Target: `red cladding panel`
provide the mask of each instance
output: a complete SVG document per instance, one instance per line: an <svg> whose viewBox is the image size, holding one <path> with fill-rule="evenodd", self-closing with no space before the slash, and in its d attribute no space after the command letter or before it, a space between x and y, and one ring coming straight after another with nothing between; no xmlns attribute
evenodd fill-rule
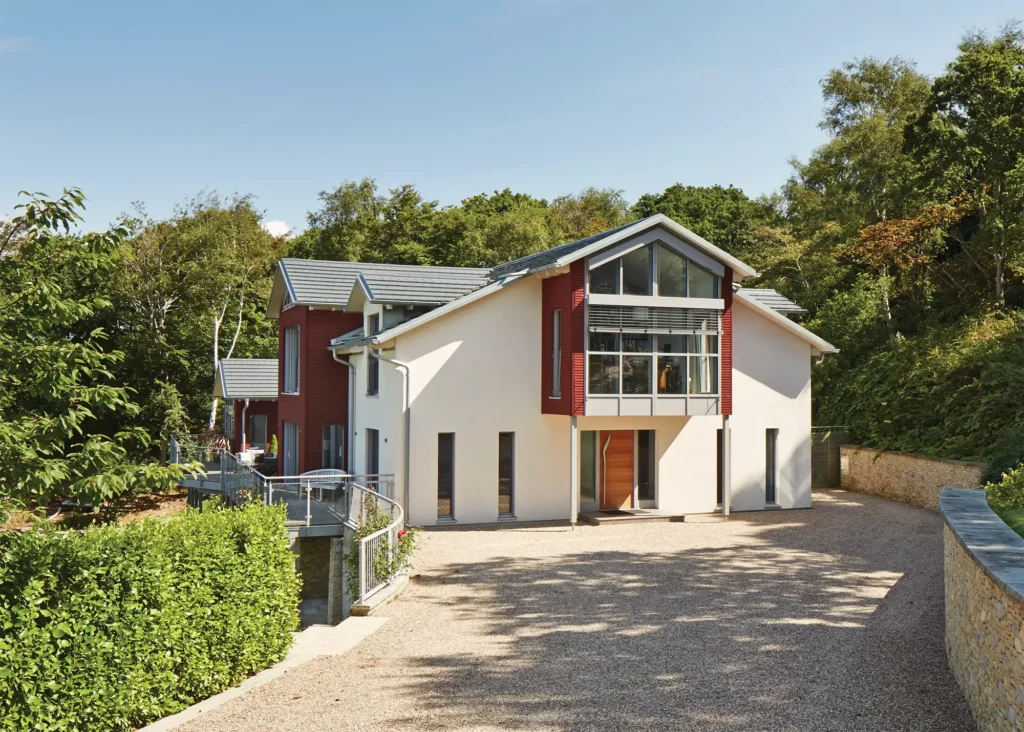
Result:
<svg viewBox="0 0 1024 732"><path fill-rule="evenodd" d="M300 366L298 395L281 394L279 398L278 417L278 440L282 439L284 422L295 422L299 428L298 469L299 473L322 468L322 427L329 424L346 425L348 414L348 394L349 376L347 367L335 362L328 348L331 340L362 325L362 313L345 313L323 310L311 310L305 307L294 307L282 312L279 323L279 390L283 389L284 334L285 328L295 324L300 325Z"/></svg>
<svg viewBox="0 0 1024 732"><path fill-rule="evenodd" d="M245 408L247 422L246 429L246 440L251 442L251 416L256 415L265 415L267 419L267 443L269 448L270 438L278 428L278 406L276 401L251 401L246 409L244 400L235 400L234 405L233 432L234 436L231 440L232 451L239 452L244 448L240 443L242 435L242 412ZM279 434L278 438L279 444L281 439Z"/></svg>
<svg viewBox="0 0 1024 732"><path fill-rule="evenodd" d="M582 259L571 264L570 272L542 280L542 350L541 365L542 375L541 412L547 414L576 415L583 414L584 347L584 308L585 264ZM553 355L554 341L553 334L554 320L553 313L560 310L561 335L560 397L552 397L553 379Z"/></svg>
<svg viewBox="0 0 1024 732"><path fill-rule="evenodd" d="M730 416L733 412L732 388L733 384L733 303L734 295L732 285L733 273L730 268L726 268L722 281L724 308L722 319L721 368L721 414Z"/></svg>

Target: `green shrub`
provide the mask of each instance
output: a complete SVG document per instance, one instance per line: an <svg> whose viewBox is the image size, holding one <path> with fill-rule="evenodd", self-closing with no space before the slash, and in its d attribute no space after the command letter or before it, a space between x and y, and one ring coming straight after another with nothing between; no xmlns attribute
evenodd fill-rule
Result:
<svg viewBox="0 0 1024 732"><path fill-rule="evenodd" d="M48 527L0 536L0 729L79 730L129 730L186 707L248 677L285 656L298 623L299 584L287 538L284 508L252 504L230 511L209 503L203 512L193 510L168 520L151 519L123 526L103 526L65 534Z"/></svg>
<svg viewBox="0 0 1024 732"><path fill-rule="evenodd" d="M985 472L982 477L983 483L992 483L999 482L1004 474L1024 463L1024 431L1014 428L999 442L991 452Z"/></svg>
<svg viewBox="0 0 1024 732"><path fill-rule="evenodd" d="M1000 481L989 483L985 486L988 496L988 503L996 512L1002 512L1024 508L1024 464L1004 473Z"/></svg>
<svg viewBox="0 0 1024 732"><path fill-rule="evenodd" d="M391 512L381 508L376 500L367 494L363 496L363 512L344 561L345 579L350 599L357 602L359 593L359 546L360 540L388 527L394 519ZM393 551L388 551L387 542L382 542L371 558L374 573L379 577L391 578L410 567L412 556L416 548L419 531L418 527L406 527L399 530L397 542Z"/></svg>

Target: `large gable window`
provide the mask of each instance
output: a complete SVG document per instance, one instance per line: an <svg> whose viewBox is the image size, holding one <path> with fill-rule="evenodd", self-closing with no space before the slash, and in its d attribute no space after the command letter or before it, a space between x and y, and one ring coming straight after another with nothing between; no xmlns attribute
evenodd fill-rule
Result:
<svg viewBox="0 0 1024 732"><path fill-rule="evenodd" d="M719 277L691 261L661 241L657 241L631 250L590 270L589 289L590 294L704 298L719 298Z"/></svg>

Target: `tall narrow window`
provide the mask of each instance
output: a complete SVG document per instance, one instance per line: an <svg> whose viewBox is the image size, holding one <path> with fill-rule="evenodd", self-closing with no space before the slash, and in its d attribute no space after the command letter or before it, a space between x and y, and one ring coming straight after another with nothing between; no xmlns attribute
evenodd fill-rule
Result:
<svg viewBox="0 0 1024 732"><path fill-rule="evenodd" d="M230 400L225 400L224 405L224 435L229 438L234 438L234 402Z"/></svg>
<svg viewBox="0 0 1024 732"><path fill-rule="evenodd" d="M284 334L284 392L288 394L299 394L300 343L300 325L294 325L286 328Z"/></svg>
<svg viewBox="0 0 1024 732"><path fill-rule="evenodd" d="M345 450L345 427L341 425L322 425L322 469L344 469L345 462L344 458Z"/></svg>
<svg viewBox="0 0 1024 732"><path fill-rule="evenodd" d="M498 467L498 511L500 516L512 516L514 512L514 504L513 500L514 490L515 460L515 432L500 432L499 436Z"/></svg>
<svg viewBox="0 0 1024 732"><path fill-rule="evenodd" d="M777 453L778 429L766 429L766 464L765 487L765 500L766 504L777 504L777 488L778 472Z"/></svg>
<svg viewBox="0 0 1024 732"><path fill-rule="evenodd" d="M597 432L592 430L579 431L580 443L580 504L597 503Z"/></svg>
<svg viewBox="0 0 1024 732"><path fill-rule="evenodd" d="M454 505L454 433L438 433L438 464L437 487L437 518L452 518Z"/></svg>
<svg viewBox="0 0 1024 732"><path fill-rule="evenodd" d="M551 396L557 398L561 396L561 310L555 310L552 314L552 387Z"/></svg>
<svg viewBox="0 0 1024 732"><path fill-rule="evenodd" d="M379 394L379 373L380 367L378 359L372 355L368 357L367 386L367 395L374 396ZM380 316L377 314L369 315L367 321L367 337L375 335L379 332L379 326Z"/></svg>
<svg viewBox="0 0 1024 732"><path fill-rule="evenodd" d="M365 474L371 476L378 476L380 471L379 464L379 431L375 429L365 429L366 449L366 457Z"/></svg>
<svg viewBox="0 0 1024 732"><path fill-rule="evenodd" d="M654 502L656 497L655 488L656 462L655 447L655 430L638 430L637 435L637 468L638 500Z"/></svg>
<svg viewBox="0 0 1024 732"><path fill-rule="evenodd" d="M298 476L298 424L290 422L283 422L283 454L282 475L287 476Z"/></svg>

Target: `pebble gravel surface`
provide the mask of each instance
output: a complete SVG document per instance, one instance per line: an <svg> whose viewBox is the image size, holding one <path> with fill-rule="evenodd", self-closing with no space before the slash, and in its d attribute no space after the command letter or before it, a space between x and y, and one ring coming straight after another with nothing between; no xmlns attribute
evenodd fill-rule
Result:
<svg viewBox="0 0 1024 732"><path fill-rule="evenodd" d="M643 523L603 526L468 529L424 532L408 590L383 610L388 624L344 656L318 659L178 729L184 732L391 730L835 730L957 732L975 729L962 695L947 667L943 641L942 522L936 513L864 494L816 491L812 510L734 514L727 522Z"/></svg>

